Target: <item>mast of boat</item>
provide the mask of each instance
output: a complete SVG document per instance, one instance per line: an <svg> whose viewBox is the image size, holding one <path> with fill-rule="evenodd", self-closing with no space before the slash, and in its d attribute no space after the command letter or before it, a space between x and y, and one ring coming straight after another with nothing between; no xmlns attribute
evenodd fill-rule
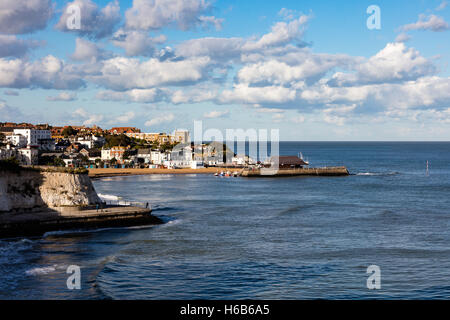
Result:
<svg viewBox="0 0 450 320"><path fill-rule="evenodd" d="M429 163L427 159L426 164L426 174L428 177L429 173Z"/></svg>

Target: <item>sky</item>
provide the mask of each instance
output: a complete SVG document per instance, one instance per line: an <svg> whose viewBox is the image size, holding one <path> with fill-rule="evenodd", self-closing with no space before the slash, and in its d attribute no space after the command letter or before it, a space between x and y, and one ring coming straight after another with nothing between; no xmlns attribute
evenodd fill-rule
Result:
<svg viewBox="0 0 450 320"><path fill-rule="evenodd" d="M212 0L57 0L0 0L0 121L47 123L54 125L97 125L103 128L118 126L140 127L143 132L171 132L179 127L193 131L194 121L203 121L203 129L214 128L224 131L228 129L279 129L281 140L322 141L450 141L450 0L298 0L294 1ZM367 10L375 4L379 11Z"/></svg>

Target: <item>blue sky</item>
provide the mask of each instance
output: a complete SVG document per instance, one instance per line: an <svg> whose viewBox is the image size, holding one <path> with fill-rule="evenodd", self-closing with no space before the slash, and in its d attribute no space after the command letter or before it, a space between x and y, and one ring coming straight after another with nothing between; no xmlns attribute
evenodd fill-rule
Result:
<svg viewBox="0 0 450 320"><path fill-rule="evenodd" d="M146 131L154 132L185 128L192 130L194 120L202 120L205 128L280 129L281 140L450 140L450 3L441 0L415 1L280 1L144 0L124 1L86 0L64 1L36 0L31 4L25 0L4 0L0 5L0 121L24 121L36 123L112 126L136 126ZM368 30L366 23L369 16L365 10L371 5L378 5L381 13L381 30ZM69 5L79 6L81 14L81 29L68 30L66 24Z"/></svg>

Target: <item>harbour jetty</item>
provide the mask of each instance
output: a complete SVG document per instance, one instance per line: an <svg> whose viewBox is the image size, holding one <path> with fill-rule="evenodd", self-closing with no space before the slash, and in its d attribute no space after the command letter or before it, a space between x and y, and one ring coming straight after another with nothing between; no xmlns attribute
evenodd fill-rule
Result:
<svg viewBox="0 0 450 320"><path fill-rule="evenodd" d="M343 166L335 167L331 167L309 168L309 162L304 160L302 157L292 156L272 156L269 160L263 167L247 167L241 172L241 176L246 177L268 177L272 176L277 177L300 176L348 176L349 172L347 168Z"/></svg>
<svg viewBox="0 0 450 320"><path fill-rule="evenodd" d="M38 236L49 231L106 227L121 227L163 223L160 219L151 214L151 209L147 207L127 206L122 205L108 206L99 198L91 182L86 170L80 169L56 168L42 168L22 167L12 163L0 161L0 238L24 236Z"/></svg>
<svg viewBox="0 0 450 320"><path fill-rule="evenodd" d="M348 176L349 172L346 167L342 166L340 167L334 167L312 168L304 168L284 169L272 170L268 169L264 170L259 169L245 168L241 173L241 177L270 177L272 176L277 177L300 176Z"/></svg>

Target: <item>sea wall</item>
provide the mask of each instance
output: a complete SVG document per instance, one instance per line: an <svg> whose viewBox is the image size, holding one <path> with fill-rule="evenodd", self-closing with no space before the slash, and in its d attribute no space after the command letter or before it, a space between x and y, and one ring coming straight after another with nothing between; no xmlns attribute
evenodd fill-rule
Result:
<svg viewBox="0 0 450 320"><path fill-rule="evenodd" d="M341 166L343 167L333 167L311 168L287 169L271 170L266 168L265 173L258 169L253 170L249 169L244 169L241 174L241 176L246 177L272 177L301 176L349 176L348 168Z"/></svg>
<svg viewBox="0 0 450 320"><path fill-rule="evenodd" d="M69 206L84 206L91 205L101 202L87 174L78 174L58 172L48 172L37 170L20 170L16 172L4 171L0 171L0 212L41 210L44 208L51 208L57 210Z"/></svg>

